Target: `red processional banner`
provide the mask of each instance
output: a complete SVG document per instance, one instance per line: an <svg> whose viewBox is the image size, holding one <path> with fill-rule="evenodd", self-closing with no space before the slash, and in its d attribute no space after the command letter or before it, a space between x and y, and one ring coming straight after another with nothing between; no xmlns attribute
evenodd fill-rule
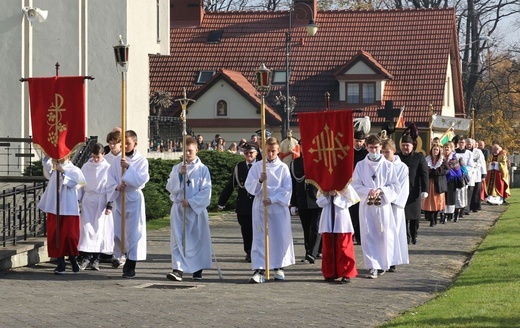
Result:
<svg viewBox="0 0 520 328"><path fill-rule="evenodd" d="M28 78L33 140L34 144L40 147L47 156L54 159L62 159L70 155L76 148L84 144L86 138L85 119L85 92L84 77L80 76L56 76L52 77Z"/></svg>
<svg viewBox="0 0 520 328"><path fill-rule="evenodd" d="M354 154L353 147L353 112L349 110L339 110L337 111L331 111L300 113L298 114L300 129L304 167L306 181L313 184L322 191L343 190L351 178L353 171L353 158Z"/></svg>

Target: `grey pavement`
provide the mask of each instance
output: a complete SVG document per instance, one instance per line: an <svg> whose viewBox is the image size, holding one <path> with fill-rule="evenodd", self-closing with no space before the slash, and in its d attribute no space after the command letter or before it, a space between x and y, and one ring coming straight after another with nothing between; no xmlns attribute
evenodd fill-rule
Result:
<svg viewBox="0 0 520 328"><path fill-rule="evenodd" d="M204 281L193 281L189 278L180 283L169 281L164 277L170 270L169 229L150 232L148 236L148 260L137 264L137 275L135 279L122 279L120 269L112 269L108 263L102 263L100 272L87 270L79 273L57 276L53 274L54 265L48 263L0 272L0 323L2 327L203 327L256 327L265 326L288 327L328 326L333 327L375 327L405 311L422 304L450 285L475 249L506 207L483 205L483 211L466 216L457 223L450 222L432 228L422 219L417 245L410 245L410 264L398 267L398 272L388 273L374 280L366 279L360 246L356 246L357 265L360 275L347 285L324 282L320 270L320 262L309 264L299 262L304 254L302 231L298 217L293 217L293 234L298 263L286 269L286 281L280 282L269 281L259 285L247 283L252 271L249 263L245 263L239 228L233 213L211 217L211 229L214 250L224 279L219 281L215 263L212 270L204 270Z"/></svg>

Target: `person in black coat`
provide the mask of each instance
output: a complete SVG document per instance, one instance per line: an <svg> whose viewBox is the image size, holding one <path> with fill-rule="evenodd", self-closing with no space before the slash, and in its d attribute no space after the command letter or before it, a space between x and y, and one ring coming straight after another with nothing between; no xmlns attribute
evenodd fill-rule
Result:
<svg viewBox="0 0 520 328"><path fill-rule="evenodd" d="M234 189L238 187L238 192L236 200L236 209L237 219L241 229L244 250L246 254L245 261L247 262L251 262L251 250L253 237L252 220L252 211L254 196L248 193L244 186L249 170L252 165L256 160L258 152L257 145L250 143L246 143L243 148L245 160L236 164L233 170L233 172L228 182L220 195L218 203L218 208L221 210L225 208L225 205L233 192Z"/></svg>
<svg viewBox="0 0 520 328"><path fill-rule="evenodd" d="M421 205L422 199L428 198L429 169L427 163L423 154L414 151L414 141L410 135L403 135L401 142L401 153L396 154L400 157L401 161L407 165L409 169L409 182L410 186L409 190L409 194L405 208L405 214L407 225L407 231L408 243L416 244L417 240L417 231L419 227L419 222L421 214Z"/></svg>
<svg viewBox="0 0 520 328"><path fill-rule="evenodd" d="M365 133L362 131L354 131L354 163L353 168L355 169L356 164L361 161L364 160L368 153L365 147ZM359 217L359 202L349 207L349 210L354 230L354 235L356 242L356 244L361 245L361 239Z"/></svg>
<svg viewBox="0 0 520 328"><path fill-rule="evenodd" d="M290 169L292 180L291 213L295 213L294 208L297 208L303 229L304 235L305 255L304 262L315 263L319 249L321 238L318 232L321 213L321 208L316 204L317 192L317 188L313 185L305 182L305 175L303 161L303 157L299 157L290 162Z"/></svg>

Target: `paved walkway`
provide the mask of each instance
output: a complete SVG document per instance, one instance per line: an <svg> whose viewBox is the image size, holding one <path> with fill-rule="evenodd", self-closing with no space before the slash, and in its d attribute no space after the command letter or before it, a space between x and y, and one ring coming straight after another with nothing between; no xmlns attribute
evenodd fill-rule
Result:
<svg viewBox="0 0 520 328"><path fill-rule="evenodd" d="M170 269L169 229L151 232L148 237L148 261L138 264L136 279L121 279L121 272L102 263L100 272L88 271L60 276L52 274L54 266L48 263L0 273L0 321L3 327L190 327L306 327L310 326L329 327L375 327L404 311L421 304L433 297L434 293L446 289L473 251L506 207L483 206L483 211L464 218L456 224L451 222L431 228L422 220L417 245L410 245L411 265L398 267L397 273L387 273L375 280L365 279L360 246L355 246L360 276L347 285L324 283L320 271L320 264L307 264L299 262L286 270L287 281L281 282L270 281L260 285L246 283L252 272L249 264L244 262L238 225L232 214L212 218L211 226L214 249L223 272L223 280L219 281L216 268L204 271L204 281L194 281L187 279L181 283L174 283L164 277ZM293 217L294 244L299 261L304 253L301 227L297 217Z"/></svg>

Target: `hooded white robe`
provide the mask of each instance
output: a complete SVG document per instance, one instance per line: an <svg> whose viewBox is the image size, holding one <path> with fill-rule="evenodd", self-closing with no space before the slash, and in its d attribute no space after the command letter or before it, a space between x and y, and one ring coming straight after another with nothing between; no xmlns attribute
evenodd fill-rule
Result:
<svg viewBox="0 0 520 328"><path fill-rule="evenodd" d="M82 166L81 170L87 182L86 186L79 191L79 199L82 206L80 217L80 236L78 250L91 253L102 253L109 254L113 252L114 242L114 237L113 219L112 214L106 215L105 212L108 199L107 182L108 184L108 172L110 168L110 164L103 158L98 164L91 159Z"/></svg>
<svg viewBox="0 0 520 328"><path fill-rule="evenodd" d="M393 215L391 203L395 201L400 192L400 188L395 171L394 164L388 161L381 156L379 160L375 162L369 160L367 155L365 159L357 163L353 175L351 184L358 194L360 198L360 229L365 269L378 269L387 270L394 260L396 231L395 221ZM377 189L379 188L383 191L380 195L381 201L381 205L367 205L368 195L371 189Z"/></svg>
<svg viewBox="0 0 520 328"><path fill-rule="evenodd" d="M173 167L167 183L166 188L170 193L170 198L173 202L171 210L171 237L172 269L192 273L204 269L211 268L212 264L211 256L212 252L211 239L209 224L209 219L207 208L210 204L211 200L211 179L209 170L197 157L193 162L187 165L187 170L184 176L178 173L183 163L178 164ZM190 204L186 209L186 250L184 255L183 240L183 233L184 209L181 202L184 197L184 178L186 178L186 198Z"/></svg>
<svg viewBox="0 0 520 328"><path fill-rule="evenodd" d="M126 185L125 194L125 248L128 259L135 261L145 260L147 250L146 239L146 217L144 197L142 191L149 179L148 162L136 149L133 155L124 157L130 165L125 171L124 175L122 175L122 168L120 164L121 155L114 157L109 170L109 176L107 188L109 192L109 200L113 201L114 233L114 256L118 258L122 256L120 247L121 239L121 201L120 192L114 189L124 181Z"/></svg>
<svg viewBox="0 0 520 328"><path fill-rule="evenodd" d="M289 168L277 157L272 163L266 163L267 180L263 183L267 183L267 196L271 201L271 205L267 206L268 214L269 248L269 266L271 269L278 268L283 268L295 263L294 249L291 226L291 218L289 210L289 206L292 192L292 183ZM246 190L251 194L255 196L252 213L253 235L253 240L251 253L252 269L265 269L264 209L263 200L263 188L259 180L262 170L262 162L258 161L250 168L245 184Z"/></svg>

